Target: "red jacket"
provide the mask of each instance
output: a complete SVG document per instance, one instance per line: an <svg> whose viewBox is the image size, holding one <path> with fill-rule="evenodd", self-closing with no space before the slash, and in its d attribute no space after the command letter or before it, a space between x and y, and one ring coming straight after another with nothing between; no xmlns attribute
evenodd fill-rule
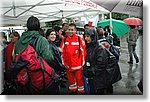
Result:
<svg viewBox="0 0 150 102"><path fill-rule="evenodd" d="M76 70L82 68L85 62L86 51L85 49L86 45L85 47L85 42L83 38L84 37L79 36L80 35L75 34L71 37L67 36L69 35L67 33L66 36L67 37L64 44L64 40L65 38L63 38L61 43L60 47L62 50L62 56L63 64L72 70ZM79 48L79 41L78 36L80 37L80 50ZM80 54L79 52L80 51Z"/></svg>
<svg viewBox="0 0 150 102"><path fill-rule="evenodd" d="M5 54L5 61L4 59L5 63L5 69L6 71L9 67L12 61L13 57L12 58L12 53L14 48L14 44L12 43L8 44L8 46L6 47Z"/></svg>

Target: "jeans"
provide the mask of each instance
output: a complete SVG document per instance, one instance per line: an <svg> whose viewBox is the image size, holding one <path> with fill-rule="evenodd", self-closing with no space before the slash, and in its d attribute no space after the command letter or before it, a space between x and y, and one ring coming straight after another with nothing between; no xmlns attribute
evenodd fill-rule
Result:
<svg viewBox="0 0 150 102"><path fill-rule="evenodd" d="M135 50L136 46L136 44L132 44L128 43L128 49L129 53L130 61L133 62L133 56L134 56L135 59L138 60L138 57ZM133 54L133 55L132 55L132 54Z"/></svg>

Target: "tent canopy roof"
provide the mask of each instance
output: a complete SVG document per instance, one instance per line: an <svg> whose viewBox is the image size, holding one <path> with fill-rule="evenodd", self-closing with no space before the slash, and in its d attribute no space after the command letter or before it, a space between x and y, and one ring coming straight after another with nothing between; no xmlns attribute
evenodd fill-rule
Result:
<svg viewBox="0 0 150 102"><path fill-rule="evenodd" d="M85 0L3 0L1 3L2 5L0 14L2 19L2 24L21 24L25 24L27 20L31 15L35 16L39 18L40 22L44 22L48 21L57 20L65 18L73 18L85 16L91 15L95 15L109 12L109 11L102 7L88 0L87 1Z"/></svg>

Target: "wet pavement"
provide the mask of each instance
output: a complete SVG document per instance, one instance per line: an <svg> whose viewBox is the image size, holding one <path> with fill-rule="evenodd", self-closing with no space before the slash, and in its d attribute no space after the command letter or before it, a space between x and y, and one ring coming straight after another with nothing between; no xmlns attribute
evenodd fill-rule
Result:
<svg viewBox="0 0 150 102"><path fill-rule="evenodd" d="M114 94L121 95L140 95L142 94L139 90L137 86L138 83L142 77L143 69L142 71L143 67L143 57L142 59L143 49L142 43L143 41L143 36L139 36L137 43L136 50L138 56L140 60L140 61L137 65L134 59L133 62L133 64L128 64L129 57L126 39L127 35L126 35L121 38L121 54L119 62L120 68L122 75L122 79L118 82L113 85L114 87L114 93L112 94L116 95Z"/></svg>

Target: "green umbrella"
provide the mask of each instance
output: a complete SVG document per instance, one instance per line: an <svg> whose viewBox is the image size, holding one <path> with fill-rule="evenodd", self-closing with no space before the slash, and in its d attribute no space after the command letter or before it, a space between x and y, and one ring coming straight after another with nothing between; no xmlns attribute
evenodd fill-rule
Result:
<svg viewBox="0 0 150 102"><path fill-rule="evenodd" d="M118 20L112 19L112 32L116 34L116 35L120 37L129 32L129 28L127 24L124 22L120 20ZM101 27L105 28L103 27L110 26L110 19L106 19L108 20L103 20L98 22L97 27L101 26Z"/></svg>

